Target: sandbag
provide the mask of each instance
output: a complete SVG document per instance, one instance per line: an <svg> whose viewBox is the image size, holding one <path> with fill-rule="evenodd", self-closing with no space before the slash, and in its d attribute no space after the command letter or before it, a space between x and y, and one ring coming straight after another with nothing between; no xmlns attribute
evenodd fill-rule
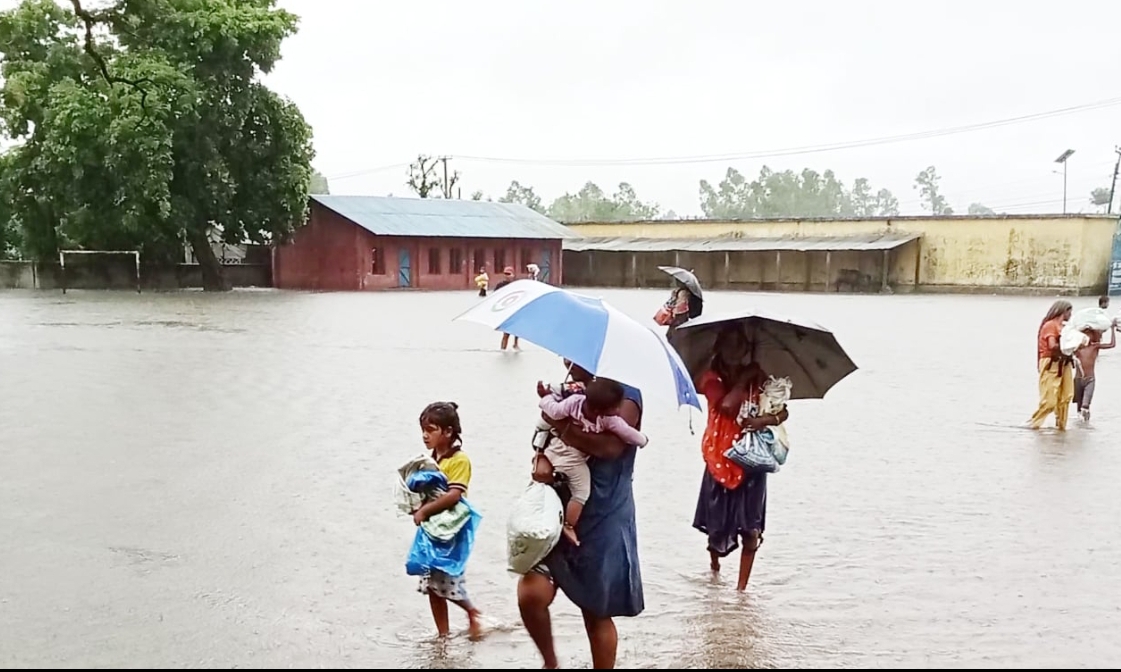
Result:
<svg viewBox="0 0 1121 672"><path fill-rule="evenodd" d="M555 547L563 531L564 511L560 498L551 486L532 481L513 505L507 523L508 561L508 571L522 576L543 560Z"/></svg>

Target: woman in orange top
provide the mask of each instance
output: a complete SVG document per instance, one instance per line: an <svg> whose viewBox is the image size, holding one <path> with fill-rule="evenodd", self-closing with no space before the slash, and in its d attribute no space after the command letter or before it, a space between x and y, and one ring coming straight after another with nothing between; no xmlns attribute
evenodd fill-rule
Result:
<svg viewBox="0 0 1121 672"><path fill-rule="evenodd" d="M1056 417L1056 426L1061 431L1066 431L1069 412L1069 408L1074 397L1073 364L1072 358L1063 355L1059 346L1060 337L1063 326L1072 316L1072 304L1065 300L1059 300L1054 303L1041 323L1037 336L1037 367L1039 378L1039 386L1040 404L1031 419L1031 427L1038 430L1050 414L1054 413Z"/></svg>
<svg viewBox="0 0 1121 672"><path fill-rule="evenodd" d="M705 395L708 408L708 420L702 443L702 450L706 467L702 480L693 526L707 535L712 571L720 571L720 559L733 553L743 543L737 589L744 591L750 578L756 552L762 543L766 517L767 473L747 475L741 467L725 458L724 454L744 429L755 430L780 424L788 418L788 411L784 410L777 415L745 418L743 427L736 420L744 401L751 401L757 404L767 375L751 358L752 348L740 328L728 328L717 338L712 366L700 378L696 387Z"/></svg>

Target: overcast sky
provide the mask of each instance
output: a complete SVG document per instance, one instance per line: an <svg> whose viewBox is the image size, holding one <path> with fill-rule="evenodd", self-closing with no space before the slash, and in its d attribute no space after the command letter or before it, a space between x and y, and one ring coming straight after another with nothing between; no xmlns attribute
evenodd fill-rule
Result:
<svg viewBox="0 0 1121 672"><path fill-rule="evenodd" d="M513 178L535 187L547 200L593 179L610 192L619 181L630 181L641 196L682 214L698 214L698 179L718 180L730 164L753 176L764 162L774 168L831 168L847 182L862 175L894 191L906 213L920 211L912 178L927 165L937 165L950 203L961 212L974 200L1009 212L1062 211L1062 178L1053 160L1067 147L1077 150L1069 165L1069 209L1089 209L1088 190L1108 185L1121 132L1121 104L958 134L803 155L696 162L594 165L592 161L755 154L943 129L1024 116L1121 97L1116 74L1121 47L1111 32L1121 24L1121 3L1104 0L1060 3L1035 0L950 0L936 4L874 0L775 2L732 0L572 0L546 3L505 0L450 1L280 0L302 18L300 33L285 44L284 59L268 82L297 102L315 130L318 169L330 178L333 193L406 195L404 166L420 152L451 155L465 195L477 189L498 196Z"/></svg>

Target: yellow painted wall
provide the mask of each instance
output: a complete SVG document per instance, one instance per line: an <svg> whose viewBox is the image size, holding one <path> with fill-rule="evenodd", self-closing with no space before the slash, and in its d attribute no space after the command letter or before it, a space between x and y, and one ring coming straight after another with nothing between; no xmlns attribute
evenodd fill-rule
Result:
<svg viewBox="0 0 1121 672"><path fill-rule="evenodd" d="M1103 215L1072 215L1068 216L917 217L865 220L760 220L740 222L722 222L690 220L605 224L574 224L569 227L586 237L708 238L732 234L747 237L794 237L839 236L888 232L922 234L919 252L919 285L928 288L1051 288L1067 290L1097 291L1105 286L1117 218ZM894 285L914 284L916 256L912 245L892 255L890 279Z"/></svg>

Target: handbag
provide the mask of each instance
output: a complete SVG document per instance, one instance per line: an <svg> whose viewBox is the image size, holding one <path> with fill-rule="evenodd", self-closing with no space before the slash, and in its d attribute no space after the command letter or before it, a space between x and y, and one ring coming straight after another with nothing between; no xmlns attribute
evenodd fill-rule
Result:
<svg viewBox="0 0 1121 672"><path fill-rule="evenodd" d="M745 431L724 454L724 457L744 469L747 474L768 473L773 473L779 470L779 464L773 452L774 435L770 428L766 428L752 432Z"/></svg>
<svg viewBox="0 0 1121 672"><path fill-rule="evenodd" d="M661 306L656 312L653 318L655 322L660 326L668 326L672 320L672 314L665 306Z"/></svg>

